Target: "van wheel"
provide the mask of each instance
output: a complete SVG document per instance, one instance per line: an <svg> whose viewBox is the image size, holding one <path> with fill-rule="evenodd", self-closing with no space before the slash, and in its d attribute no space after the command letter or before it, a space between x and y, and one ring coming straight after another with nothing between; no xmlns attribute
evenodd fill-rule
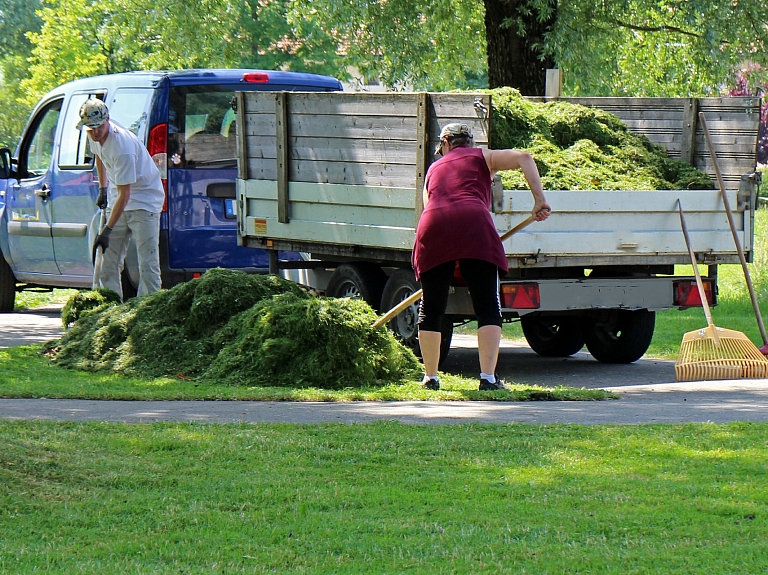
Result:
<svg viewBox="0 0 768 575"><path fill-rule="evenodd" d="M16 279L10 267L3 256L2 252L0 252L0 313L9 313L14 310L16 289Z"/></svg>
<svg viewBox="0 0 768 575"><path fill-rule="evenodd" d="M330 279L325 291L325 296L341 298L345 297L362 299L378 312L387 275L376 265L363 262L354 264L343 264L337 267Z"/></svg>
<svg viewBox="0 0 768 575"><path fill-rule="evenodd" d="M603 363L631 363L642 357L647 350L651 342L655 326L655 313L647 310L614 310L601 311L590 315L585 318L582 327L587 348L594 358Z"/></svg>
<svg viewBox="0 0 768 575"><path fill-rule="evenodd" d="M382 313L387 312L409 297L420 288L412 271L402 269L394 272L386 283L382 297L381 305ZM417 356L421 358L421 352L418 340L418 300L388 322L387 326L401 343L413 350ZM439 365L442 365L450 352L453 330L453 319L446 315L441 326L441 340Z"/></svg>
<svg viewBox="0 0 768 575"><path fill-rule="evenodd" d="M579 320L575 317L569 316L526 316L521 317L521 325L523 333L532 350L541 356L550 357L568 357L579 351L584 345L584 338Z"/></svg>

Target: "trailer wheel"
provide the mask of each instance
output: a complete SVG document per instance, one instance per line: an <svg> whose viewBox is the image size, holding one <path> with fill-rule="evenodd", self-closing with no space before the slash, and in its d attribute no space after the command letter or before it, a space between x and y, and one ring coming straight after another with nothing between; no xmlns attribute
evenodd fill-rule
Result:
<svg viewBox="0 0 768 575"><path fill-rule="evenodd" d="M584 338L579 320L572 316L526 316L521 317L521 326L525 337L532 350L541 356L550 357L568 357L579 351L584 345Z"/></svg>
<svg viewBox="0 0 768 575"><path fill-rule="evenodd" d="M0 313L9 313L14 310L16 289L16 279L10 267L3 256L2 252L0 252Z"/></svg>
<svg viewBox="0 0 768 575"><path fill-rule="evenodd" d="M362 299L378 312L385 283L387 279L386 275L376 264L360 263L354 264L343 264L337 267L330 279L326 288L325 295L331 297L343 298L345 297Z"/></svg>
<svg viewBox="0 0 768 575"><path fill-rule="evenodd" d="M391 275L384 288L381 304L382 313L385 313L410 296L420 288L412 271L402 269L396 271ZM416 355L421 357L421 352L418 340L418 302L415 302L387 323L387 326L403 344L413 350ZM446 315L441 328L440 365L444 362L450 352L453 330L453 321L451 317Z"/></svg>
<svg viewBox="0 0 768 575"><path fill-rule="evenodd" d="M594 358L603 363L631 363L639 359L647 350L651 342L655 326L655 313L647 310L605 310L588 316L584 319L582 327L587 348Z"/></svg>

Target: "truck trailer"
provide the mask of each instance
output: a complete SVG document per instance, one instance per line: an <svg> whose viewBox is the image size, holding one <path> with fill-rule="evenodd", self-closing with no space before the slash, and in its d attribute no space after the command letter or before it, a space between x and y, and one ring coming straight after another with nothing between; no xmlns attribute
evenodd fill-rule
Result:
<svg viewBox="0 0 768 575"><path fill-rule="evenodd" d="M268 250L272 274L289 267L299 282L329 297L361 297L380 313L388 311L419 289L411 265L411 251L422 206L422 190L427 167L432 163L441 125L461 121L471 125L477 146L488 146L492 132L490 93L335 93L237 92L235 99L238 145L237 207L238 241L241 246ZM566 357L586 347L597 361L628 364L642 357L652 340L656 311L702 305L693 275L675 275L675 265L691 265L678 214L678 202L683 205L697 262L708 267L703 281L710 306L717 304L717 266L740 263L719 189L703 190L545 190L553 214L545 221L534 223L503 242L510 270L499 286L504 321L519 321L531 349L543 356ZM601 109L617 115L632 131L643 134L674 157L714 175L698 113L706 116L740 239L749 262L753 253L753 225L760 180L755 165L760 113L760 98L565 98L570 102ZM497 179L493 188L492 215L500 235L529 216L533 201L529 190L504 190ZM443 332L442 358L448 354L454 326L473 320L472 305L466 288L458 275L452 285ZM404 342L418 352L416 303L387 324ZM304 253L300 261L279 262L277 250Z"/></svg>

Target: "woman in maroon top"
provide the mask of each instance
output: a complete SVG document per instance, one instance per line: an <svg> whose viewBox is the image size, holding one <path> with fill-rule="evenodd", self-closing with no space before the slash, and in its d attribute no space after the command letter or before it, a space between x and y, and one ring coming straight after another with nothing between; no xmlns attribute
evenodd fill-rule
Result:
<svg viewBox="0 0 768 575"><path fill-rule="evenodd" d="M418 223L412 261L417 280L421 282L423 292L419 312L419 339L425 370L423 385L429 389L440 389L437 374L441 336L441 327L456 260L469 290L478 324L478 343L480 366L480 390L506 389L495 377L501 333L502 320L498 292L498 277L508 272L506 255L490 213L492 178L498 170L521 169L528 182L534 198L533 215L537 221L544 221L551 212L543 192L537 167L530 154L515 149L493 150L475 148L471 130L467 124L451 123L442 128L437 152L443 157L430 166L426 176L423 197L424 210Z"/></svg>

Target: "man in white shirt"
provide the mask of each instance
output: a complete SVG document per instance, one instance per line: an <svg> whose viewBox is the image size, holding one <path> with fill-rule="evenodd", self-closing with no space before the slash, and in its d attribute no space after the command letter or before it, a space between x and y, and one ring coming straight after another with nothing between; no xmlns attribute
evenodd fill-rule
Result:
<svg viewBox="0 0 768 575"><path fill-rule="evenodd" d="M90 141L90 147L95 156L100 192L97 202L102 209L108 194L106 225L101 229L94 242L94 252L101 247L104 251L100 281L101 286L112 290L123 296L120 276L131 236L136 239L140 279L137 295L141 296L158 291L161 287L161 280L159 260L159 233L160 215L165 199L165 195L159 172L144 146L131 131L110 120L107 106L101 99L91 98L81 106L78 129L87 131Z"/></svg>

